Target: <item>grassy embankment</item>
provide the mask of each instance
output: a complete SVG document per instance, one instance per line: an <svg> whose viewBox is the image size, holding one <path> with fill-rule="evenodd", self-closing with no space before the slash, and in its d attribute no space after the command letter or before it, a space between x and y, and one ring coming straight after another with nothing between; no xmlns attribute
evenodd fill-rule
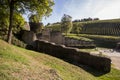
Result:
<svg viewBox="0 0 120 80"><path fill-rule="evenodd" d="M62 80L60 79L67 80L119 80L120 76L120 71L113 68L112 68L110 73L105 74L97 76L94 76L99 74L96 71L96 73L92 70L88 70L90 71L88 73L85 69L75 66L64 61L48 55L46 54L36 52L28 50L11 45L10 45L5 42L1 40L0 41L0 80L28 80L26 79L33 80L31 79L38 80ZM90 74L92 73L93 73L96 75Z"/></svg>

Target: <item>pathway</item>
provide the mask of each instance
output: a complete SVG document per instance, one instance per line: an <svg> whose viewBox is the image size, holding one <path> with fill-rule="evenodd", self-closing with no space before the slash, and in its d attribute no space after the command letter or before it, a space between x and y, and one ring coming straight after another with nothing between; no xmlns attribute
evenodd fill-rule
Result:
<svg viewBox="0 0 120 80"><path fill-rule="evenodd" d="M115 66L115 68L120 70L120 52L114 51L111 49L102 49L98 51L102 52L105 56L106 55L111 58L113 66L114 68Z"/></svg>

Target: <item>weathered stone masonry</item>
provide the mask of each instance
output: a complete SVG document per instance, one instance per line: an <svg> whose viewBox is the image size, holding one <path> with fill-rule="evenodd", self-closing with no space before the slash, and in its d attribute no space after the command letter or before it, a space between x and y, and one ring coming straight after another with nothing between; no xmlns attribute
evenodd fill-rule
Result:
<svg viewBox="0 0 120 80"><path fill-rule="evenodd" d="M110 59L106 57L95 55L85 52L82 52L75 48L66 47L63 45L56 45L56 44L45 41L41 41L37 40L35 41L36 45L36 50L40 52L43 52L48 54L59 58L74 64L80 65L81 64L89 66L94 68L100 71L106 72L110 72L111 68L111 59Z"/></svg>

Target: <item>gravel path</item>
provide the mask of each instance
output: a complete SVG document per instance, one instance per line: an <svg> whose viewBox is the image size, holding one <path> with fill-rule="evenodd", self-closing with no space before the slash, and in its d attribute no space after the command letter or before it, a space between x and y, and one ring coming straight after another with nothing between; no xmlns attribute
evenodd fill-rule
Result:
<svg viewBox="0 0 120 80"><path fill-rule="evenodd" d="M105 55L106 55L111 58L113 66L114 68L115 66L115 68L120 70L120 52L114 51L110 49L102 49L104 50L99 50L99 52L101 52Z"/></svg>

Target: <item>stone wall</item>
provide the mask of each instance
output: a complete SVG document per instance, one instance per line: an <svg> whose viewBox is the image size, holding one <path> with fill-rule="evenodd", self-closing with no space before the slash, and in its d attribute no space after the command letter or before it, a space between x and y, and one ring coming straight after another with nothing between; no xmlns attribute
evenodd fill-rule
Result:
<svg viewBox="0 0 120 80"><path fill-rule="evenodd" d="M88 41L75 39L67 37L65 37L64 40L64 45L71 47L84 48L95 48L95 45L93 41Z"/></svg>
<svg viewBox="0 0 120 80"><path fill-rule="evenodd" d="M53 42L57 44L63 44L67 46L81 48L94 48L95 46L93 42L94 41L88 41L75 39L67 37L64 37L60 31L53 31L49 28L45 28L47 29L44 29L40 35L38 34L36 34L39 41L40 40L45 40L51 42Z"/></svg>
<svg viewBox="0 0 120 80"><path fill-rule="evenodd" d="M79 66L81 64L89 66L94 68L100 71L109 72L110 72L111 68L111 59L109 59L109 58L96 55L93 55L89 53L85 52L80 52L78 49L74 48L66 47L63 45L56 45L56 44L45 41L41 41L37 40L35 41L36 45L36 49L37 51L46 53L53 56L60 58L73 64L75 64Z"/></svg>
<svg viewBox="0 0 120 80"><path fill-rule="evenodd" d="M32 45L35 40L37 40L36 35L34 32L30 31L23 30L25 31L23 31L22 40L29 45Z"/></svg>
<svg viewBox="0 0 120 80"><path fill-rule="evenodd" d="M50 34L51 30L49 29L43 29L42 31L42 35L41 40L51 41L50 40ZM38 39L39 39L39 38L38 37Z"/></svg>
<svg viewBox="0 0 120 80"><path fill-rule="evenodd" d="M29 22L30 27L30 31L33 31L35 33L40 33L42 31L43 23L39 23Z"/></svg>
<svg viewBox="0 0 120 80"><path fill-rule="evenodd" d="M57 44L64 44L64 38L61 32L57 31L53 31L51 32L50 33L50 42L53 42Z"/></svg>

